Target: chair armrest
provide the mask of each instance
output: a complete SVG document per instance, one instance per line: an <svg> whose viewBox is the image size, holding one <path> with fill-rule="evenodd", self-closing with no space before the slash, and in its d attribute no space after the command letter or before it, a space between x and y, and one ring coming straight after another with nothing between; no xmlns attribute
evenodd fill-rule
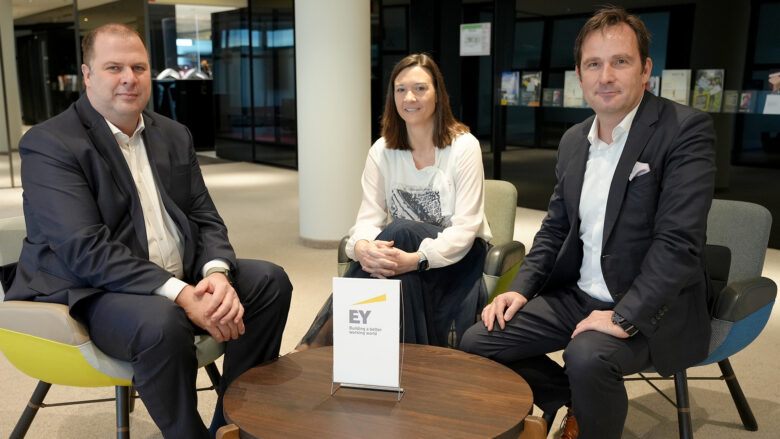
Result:
<svg viewBox="0 0 780 439"><path fill-rule="evenodd" d="M341 240L339 244L338 251L338 264L352 262L352 260L347 256L346 251L346 245L349 239L349 236L344 236Z"/></svg>
<svg viewBox="0 0 780 439"><path fill-rule="evenodd" d="M66 344L77 346L91 340L85 328L70 316L67 305L52 303L17 301L7 301L0 304L0 328L41 338Z"/></svg>
<svg viewBox="0 0 780 439"><path fill-rule="evenodd" d="M485 261L484 269L483 271L485 275L494 276L500 276L522 261L525 255L525 249L523 244L517 241L512 241L506 243L492 246L488 251Z"/></svg>
<svg viewBox="0 0 780 439"><path fill-rule="evenodd" d="M770 279L763 277L743 281L735 282L728 285L724 288L718 296L713 308L713 318L733 322L739 321L776 299L777 285Z"/></svg>

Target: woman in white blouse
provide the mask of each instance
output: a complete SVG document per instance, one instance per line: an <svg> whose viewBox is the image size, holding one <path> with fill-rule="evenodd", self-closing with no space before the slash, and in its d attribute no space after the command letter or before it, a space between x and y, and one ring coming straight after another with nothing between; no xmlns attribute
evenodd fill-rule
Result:
<svg viewBox="0 0 780 439"><path fill-rule="evenodd" d="M438 67L426 54L414 54L404 58L395 66L390 78L382 122L382 137L370 148L362 177L363 197L355 225L351 229L346 254L357 262L346 272L345 277L393 278L402 280L403 302L405 316L404 341L414 343L448 346L448 332L454 323L458 336L474 322L483 266L490 230L484 215L484 175L480 145L468 128L453 117L443 79ZM332 344L332 305L329 299L296 350Z"/></svg>

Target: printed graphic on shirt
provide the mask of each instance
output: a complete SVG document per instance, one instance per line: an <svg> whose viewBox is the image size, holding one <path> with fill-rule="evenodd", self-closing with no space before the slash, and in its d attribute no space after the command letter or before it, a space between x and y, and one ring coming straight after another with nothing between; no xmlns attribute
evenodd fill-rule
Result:
<svg viewBox="0 0 780 439"><path fill-rule="evenodd" d="M439 192L430 189L426 187L421 188L417 187L400 186L392 189L389 209L390 213L393 218L400 218L418 221L442 227L449 227L451 224L450 217L442 216L441 201Z"/></svg>

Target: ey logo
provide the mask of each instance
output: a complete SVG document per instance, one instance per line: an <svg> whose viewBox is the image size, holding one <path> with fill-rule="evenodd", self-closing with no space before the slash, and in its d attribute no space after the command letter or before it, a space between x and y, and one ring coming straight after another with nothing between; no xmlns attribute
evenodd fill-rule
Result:
<svg viewBox="0 0 780 439"><path fill-rule="evenodd" d="M372 311L371 310L349 309L349 324L367 324L368 318ZM352 306L362 305L371 303L386 302L386 294L385 294L359 302L352 304Z"/></svg>

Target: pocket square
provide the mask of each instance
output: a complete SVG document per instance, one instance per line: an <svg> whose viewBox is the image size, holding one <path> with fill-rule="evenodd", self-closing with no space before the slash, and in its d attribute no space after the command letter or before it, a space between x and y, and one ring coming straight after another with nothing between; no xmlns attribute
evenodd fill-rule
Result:
<svg viewBox="0 0 780 439"><path fill-rule="evenodd" d="M635 178L642 175L646 174L650 172L650 166L646 163L640 162L636 162L629 176L628 180L631 181Z"/></svg>

